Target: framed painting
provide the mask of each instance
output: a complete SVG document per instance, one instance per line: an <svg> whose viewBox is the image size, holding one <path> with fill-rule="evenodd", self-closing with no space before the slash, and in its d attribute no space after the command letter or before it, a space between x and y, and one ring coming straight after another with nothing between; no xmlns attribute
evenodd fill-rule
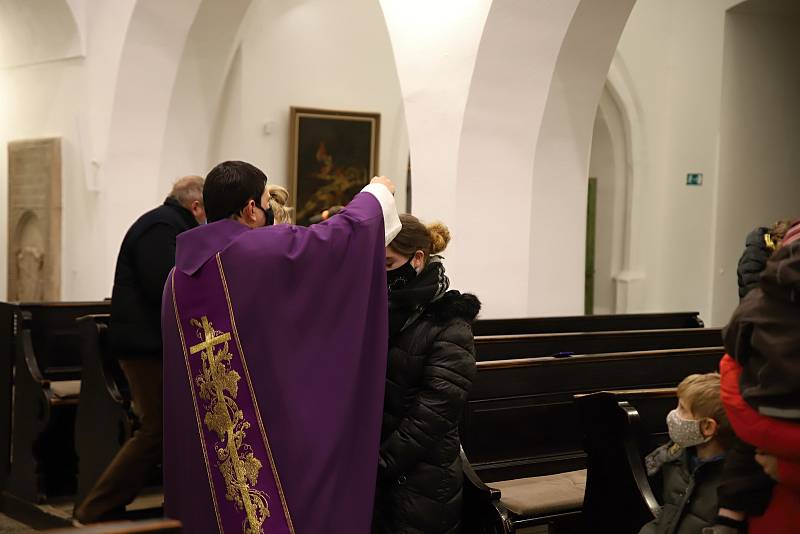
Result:
<svg viewBox="0 0 800 534"><path fill-rule="evenodd" d="M295 223L301 225L307 225L323 211L335 206L346 205L378 172L380 119L380 113L351 112L292 107L290 125L290 162L289 166L292 188L292 201L295 207Z"/></svg>

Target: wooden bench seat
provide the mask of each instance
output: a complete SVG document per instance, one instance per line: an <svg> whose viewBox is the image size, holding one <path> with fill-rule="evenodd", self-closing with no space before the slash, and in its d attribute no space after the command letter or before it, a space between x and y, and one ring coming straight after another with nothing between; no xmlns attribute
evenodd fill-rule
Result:
<svg viewBox="0 0 800 534"><path fill-rule="evenodd" d="M564 473L494 482L489 485L501 492L500 502L511 512L519 516L530 517L575 510L582 508L586 486L587 470L579 470Z"/></svg>
<svg viewBox="0 0 800 534"><path fill-rule="evenodd" d="M48 382L47 386L54 396L50 399L49 399L52 404L64 403L72 403L77 404L80 397L81 387L81 380L63 380L65 381Z"/></svg>
<svg viewBox="0 0 800 534"><path fill-rule="evenodd" d="M71 528L47 530L50 534L180 534L182 531L182 526L179 521L170 519L150 519L152 520L128 521L123 521L104 523L75 528Z"/></svg>

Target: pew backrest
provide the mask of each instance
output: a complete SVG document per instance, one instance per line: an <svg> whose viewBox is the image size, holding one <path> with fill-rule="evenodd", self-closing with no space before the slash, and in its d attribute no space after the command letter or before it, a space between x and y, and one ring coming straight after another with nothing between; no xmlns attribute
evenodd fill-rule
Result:
<svg viewBox="0 0 800 534"><path fill-rule="evenodd" d="M685 349L572 356L568 358L538 358L485 362L478 362L478 372L471 391L461 426L463 447L475 471L485 482L551 474L586 468L586 456L581 445L582 437L580 422L575 406L574 395L605 390L621 390L674 387L688 374L714 371L723 353L722 347L696 349Z"/></svg>
<svg viewBox="0 0 800 534"><path fill-rule="evenodd" d="M584 332L667 329L701 328L705 325L699 316L699 312L676 312L672 313L654 313L570 316L554 317L541 317L477 320L473 326L473 331L476 336L489 335L504 335L550 333Z"/></svg>
<svg viewBox="0 0 800 534"><path fill-rule="evenodd" d="M720 329L693 328L689 329L618 331L604 332L579 332L548 334L531 334L492 336L476 336L475 341L478 361L504 360L548 356L565 356L575 354L591 354L705 347L716 347L721 345L722 341Z"/></svg>
<svg viewBox="0 0 800 534"><path fill-rule="evenodd" d="M16 307L10 303L0 302L0 341L0 380L0 488L4 486L4 481L8 474L10 467L12 415L13 371L14 353L14 315Z"/></svg>
<svg viewBox="0 0 800 534"><path fill-rule="evenodd" d="M17 336L20 329L27 329L30 333L33 352L40 371L46 380L71 380L80 378L81 355L80 350L80 337L76 320L80 315L110 313L110 301L97 302L22 303L18 305L21 314L21 321L18 327Z"/></svg>
<svg viewBox="0 0 800 534"><path fill-rule="evenodd" d="M584 396L576 396L576 406L579 412L588 467L587 484L584 500L584 522L594 530L603 531L610 529L621 534L638 532L642 525L656 517L660 507L647 476L643 459L653 448L666 440L666 415L677 403L675 388L668 390L601 392Z"/></svg>
<svg viewBox="0 0 800 534"><path fill-rule="evenodd" d="M80 317L76 319L81 343L81 350L84 369L87 364L87 358L91 360L93 365L99 366L105 384L105 388L110 397L117 403L122 404L130 403L131 398L127 381L117 359L113 356L110 346L109 332L110 314L94 314Z"/></svg>

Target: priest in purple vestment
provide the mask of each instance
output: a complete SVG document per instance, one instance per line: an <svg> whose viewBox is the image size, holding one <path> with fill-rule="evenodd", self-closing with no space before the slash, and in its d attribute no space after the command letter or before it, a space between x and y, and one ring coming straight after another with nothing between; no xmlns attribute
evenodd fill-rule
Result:
<svg viewBox="0 0 800 534"><path fill-rule="evenodd" d="M384 248L400 230L391 180L376 177L334 218L310 227L271 224L265 174L251 164L230 161L218 165L207 175L203 196L209 224L181 234L177 239L176 265L165 286L162 310L164 353L164 482L166 515L181 520L187 533L369 533L376 478L387 352L388 311Z"/></svg>

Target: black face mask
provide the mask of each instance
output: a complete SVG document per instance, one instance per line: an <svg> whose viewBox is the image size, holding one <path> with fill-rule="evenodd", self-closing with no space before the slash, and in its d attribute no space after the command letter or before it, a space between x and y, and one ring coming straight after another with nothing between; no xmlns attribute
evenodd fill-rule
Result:
<svg viewBox="0 0 800 534"><path fill-rule="evenodd" d="M387 280L389 292L401 289L407 286L410 282L416 278L417 273L413 266L410 259L400 267L392 270L387 271Z"/></svg>
<svg viewBox="0 0 800 534"><path fill-rule="evenodd" d="M265 216L266 222L265 226L269 226L274 224L274 213L272 208L270 205L266 210L256 201L256 206L264 212Z"/></svg>

